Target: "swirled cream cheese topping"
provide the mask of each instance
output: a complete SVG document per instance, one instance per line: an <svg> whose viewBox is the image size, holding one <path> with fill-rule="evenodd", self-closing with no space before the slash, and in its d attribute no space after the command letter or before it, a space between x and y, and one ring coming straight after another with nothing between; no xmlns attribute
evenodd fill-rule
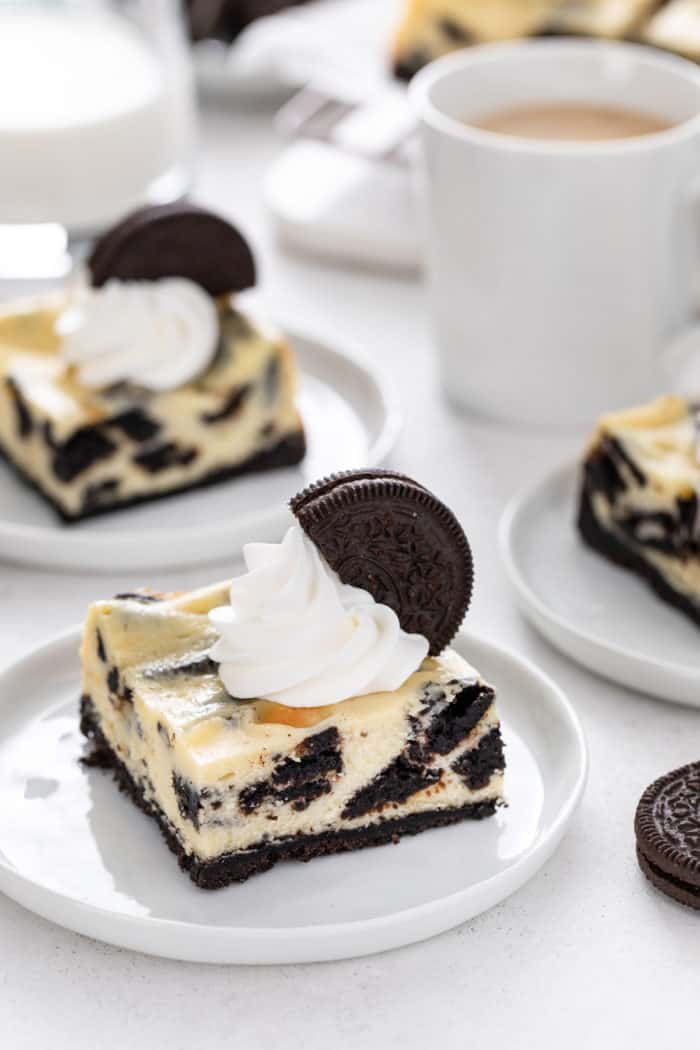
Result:
<svg viewBox="0 0 700 1050"><path fill-rule="evenodd" d="M128 381L154 391L170 390L190 381L205 370L215 353L219 337L218 313L215 301L202 287L187 278L169 277L150 281L127 281L111 280L102 288L84 286L77 289L69 305L58 318L57 325L64 361L77 369L79 381L85 386L99 388L123 381Z"/></svg>
<svg viewBox="0 0 700 1050"><path fill-rule="evenodd" d="M367 591L343 583L299 526L291 526L281 544L247 544L243 551L248 573L233 580L230 590L230 604L216 608L209 615L220 636L211 652L228 693L239 699L265 698L289 707L313 707L337 703L357 696L398 689L426 658L430 643L421 635L404 633L394 610L377 602Z"/></svg>

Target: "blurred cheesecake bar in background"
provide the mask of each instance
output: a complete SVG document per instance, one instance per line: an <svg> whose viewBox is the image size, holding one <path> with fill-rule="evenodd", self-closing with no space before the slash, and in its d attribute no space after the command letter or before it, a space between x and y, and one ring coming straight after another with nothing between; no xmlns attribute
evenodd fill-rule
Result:
<svg viewBox="0 0 700 1050"><path fill-rule="evenodd" d="M599 38L636 40L695 57L700 54L700 3L694 0L571 0L408 0L404 16L395 36L392 57L394 71L400 79L409 79L428 62L449 52L469 45L536 36L590 36Z"/></svg>
<svg viewBox="0 0 700 1050"><path fill-rule="evenodd" d="M393 60L394 72L399 78L408 80L423 66L432 60L449 52L466 46L533 35L545 26L548 13L552 6L550 0L409 0L402 22L398 28L394 43Z"/></svg>
<svg viewBox="0 0 700 1050"><path fill-rule="evenodd" d="M699 428L700 406L677 396L666 396L644 407L605 415L599 422L584 459L578 519L579 530L586 543L612 562L629 569L648 581L660 598L680 610L700 625L700 520L698 490L700 483Z"/></svg>
<svg viewBox="0 0 700 1050"><path fill-rule="evenodd" d="M304 432L295 402L297 378L293 355L285 340L241 311L233 294L255 283L254 263L246 242L228 222L186 203L143 209L113 228L98 242L86 268L89 276L60 292L0 308L0 454L68 522L250 472L298 463L305 452Z"/></svg>
<svg viewBox="0 0 700 1050"><path fill-rule="evenodd" d="M307 0L186 0L186 4L190 30L193 40L216 39L231 43L246 27L259 18L275 14L287 8L300 5Z"/></svg>

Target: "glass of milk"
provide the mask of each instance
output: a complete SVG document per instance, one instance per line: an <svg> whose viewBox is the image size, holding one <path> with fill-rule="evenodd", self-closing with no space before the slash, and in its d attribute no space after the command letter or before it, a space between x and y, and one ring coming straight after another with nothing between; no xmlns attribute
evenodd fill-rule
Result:
<svg viewBox="0 0 700 1050"><path fill-rule="evenodd" d="M187 190L192 175L195 129L195 106L191 64L178 0L0 0L0 278L62 276L70 267L69 243L90 239L139 204L174 200Z"/></svg>

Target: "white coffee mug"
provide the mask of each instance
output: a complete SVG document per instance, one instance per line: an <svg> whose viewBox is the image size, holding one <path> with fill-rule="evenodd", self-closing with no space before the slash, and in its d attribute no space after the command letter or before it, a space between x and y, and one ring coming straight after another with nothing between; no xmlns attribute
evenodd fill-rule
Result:
<svg viewBox="0 0 700 1050"><path fill-rule="evenodd" d="M426 262L432 315L446 389L455 402L492 416L528 422L589 424L599 412L643 401L668 386L661 366L662 350L691 320L695 307L700 236L700 71L687 61L629 44L542 40L470 48L429 65L412 81L411 94L421 127L426 230ZM525 104L546 102L608 105L658 117L674 126L657 133L613 141L579 142L524 139L474 128L467 121Z"/></svg>

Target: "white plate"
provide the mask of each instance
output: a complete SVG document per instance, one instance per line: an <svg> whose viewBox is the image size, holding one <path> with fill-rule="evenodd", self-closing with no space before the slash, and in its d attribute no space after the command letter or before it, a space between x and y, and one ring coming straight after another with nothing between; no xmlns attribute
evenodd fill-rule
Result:
<svg viewBox="0 0 700 1050"><path fill-rule="evenodd" d="M0 462L0 557L50 567L94 571L152 569L206 563L237 554L247 540L278 540L288 519L287 501L295 492L314 480L339 469L378 465L391 450L400 430L401 419L392 385L359 359L333 350L306 336L289 334L301 371L299 405L308 437L308 452L300 466L247 476L68 526L62 525L41 498L15 477L8 465Z"/></svg>
<svg viewBox="0 0 700 1050"><path fill-rule="evenodd" d="M571 819L583 791L587 762L585 745L578 719L560 689L527 661L469 635L460 635L456 647L493 682L498 691L507 749L506 790L510 805L491 819L434 830L390 846L314 860L309 864L286 862L244 884L213 892L198 890L180 870L151 819L140 813L105 772L81 768L77 707L79 690L78 635L77 630L34 651L0 676L0 889L29 909L68 928L113 944L176 959L215 963L279 963L322 961L374 953L424 939L469 919L507 897L531 877L554 851Z"/></svg>
<svg viewBox="0 0 700 1050"><path fill-rule="evenodd" d="M700 707L700 650L698 628L681 614L662 602L638 576L614 565L582 544L575 527L577 504L577 469L570 465L551 474L512 502L502 517L500 533L502 555L523 612L552 644L591 670L617 682L661 698Z"/></svg>

